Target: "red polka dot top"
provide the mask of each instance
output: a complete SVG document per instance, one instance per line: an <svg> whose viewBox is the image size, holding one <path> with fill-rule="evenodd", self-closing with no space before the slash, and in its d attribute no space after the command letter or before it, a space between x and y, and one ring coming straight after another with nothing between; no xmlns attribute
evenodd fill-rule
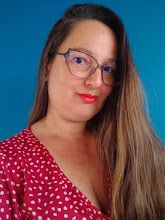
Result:
<svg viewBox="0 0 165 220"><path fill-rule="evenodd" d="M71 182L60 169L58 165L46 148L39 141L28 127L18 134L0 143L0 220L12 219L13 220L43 220L50 220L57 219L61 220L65 219L80 220L107 220L111 219L103 213L89 201L85 195L77 188Z"/></svg>

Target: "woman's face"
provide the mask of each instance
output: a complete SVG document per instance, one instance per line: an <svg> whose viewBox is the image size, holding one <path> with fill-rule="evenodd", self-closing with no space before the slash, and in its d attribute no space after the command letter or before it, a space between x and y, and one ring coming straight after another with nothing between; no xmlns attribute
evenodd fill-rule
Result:
<svg viewBox="0 0 165 220"><path fill-rule="evenodd" d="M101 73L101 69L97 68L95 72L89 77L85 79L81 79L76 77L71 74L66 64L64 56L60 55L56 55L54 59L50 65L49 63L47 76L48 84L48 94L49 98L48 105L48 114L52 116L57 116L70 121L85 122L92 118L96 113L100 111L106 100L112 91L112 87L108 86L103 83ZM109 63L110 58L116 60L117 46L116 39L113 31L103 24L97 21L92 20L90 21L85 21L78 23L66 39L61 45L58 51L63 53L67 52L69 48L80 49L83 51L88 51L92 56L96 58L99 64L102 65Z"/></svg>

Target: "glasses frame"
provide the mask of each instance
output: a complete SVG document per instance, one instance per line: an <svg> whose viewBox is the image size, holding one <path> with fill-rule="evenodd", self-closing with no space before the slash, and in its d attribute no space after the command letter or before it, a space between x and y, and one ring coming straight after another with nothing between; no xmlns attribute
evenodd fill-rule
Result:
<svg viewBox="0 0 165 220"><path fill-rule="evenodd" d="M56 55L60 55L64 56L67 67L72 75L76 77L82 79L86 79L90 77L96 70L97 69L99 68L101 71L101 75L102 81L105 85L110 86L111 86L111 87L115 85L116 84L111 84L111 85L104 82L103 73L103 69L106 65L107 64L103 65L100 65L95 57L88 53L78 49L70 48L69 48L67 52L56 52ZM94 59L96 63L96 67L93 69L91 71L87 77L79 77L75 75L74 74L74 72L73 74L71 70L70 70L68 61L69 53L73 51L75 51L83 53L89 56L93 59ZM115 61L111 61L112 63L116 65L116 62ZM112 73L113 75L115 74L113 73ZM114 73L114 70L113 71Z"/></svg>

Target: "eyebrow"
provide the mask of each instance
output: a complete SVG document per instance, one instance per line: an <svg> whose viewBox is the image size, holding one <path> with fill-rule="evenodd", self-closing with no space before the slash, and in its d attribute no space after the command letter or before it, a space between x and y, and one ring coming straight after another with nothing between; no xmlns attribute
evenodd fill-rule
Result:
<svg viewBox="0 0 165 220"><path fill-rule="evenodd" d="M74 48L76 47L72 48L73 49L79 50L83 52L85 52L90 55L94 57L96 59L93 53L89 50L85 48L78 47ZM108 58L107 60L115 64L116 64L116 59L112 58Z"/></svg>

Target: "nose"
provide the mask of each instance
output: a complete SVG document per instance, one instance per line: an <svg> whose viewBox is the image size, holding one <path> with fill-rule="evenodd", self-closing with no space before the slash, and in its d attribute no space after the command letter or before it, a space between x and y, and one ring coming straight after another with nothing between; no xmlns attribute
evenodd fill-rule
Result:
<svg viewBox="0 0 165 220"><path fill-rule="evenodd" d="M89 87L96 88L100 87L103 83L101 68L99 67L97 67L95 71L87 78L85 80L85 85Z"/></svg>

